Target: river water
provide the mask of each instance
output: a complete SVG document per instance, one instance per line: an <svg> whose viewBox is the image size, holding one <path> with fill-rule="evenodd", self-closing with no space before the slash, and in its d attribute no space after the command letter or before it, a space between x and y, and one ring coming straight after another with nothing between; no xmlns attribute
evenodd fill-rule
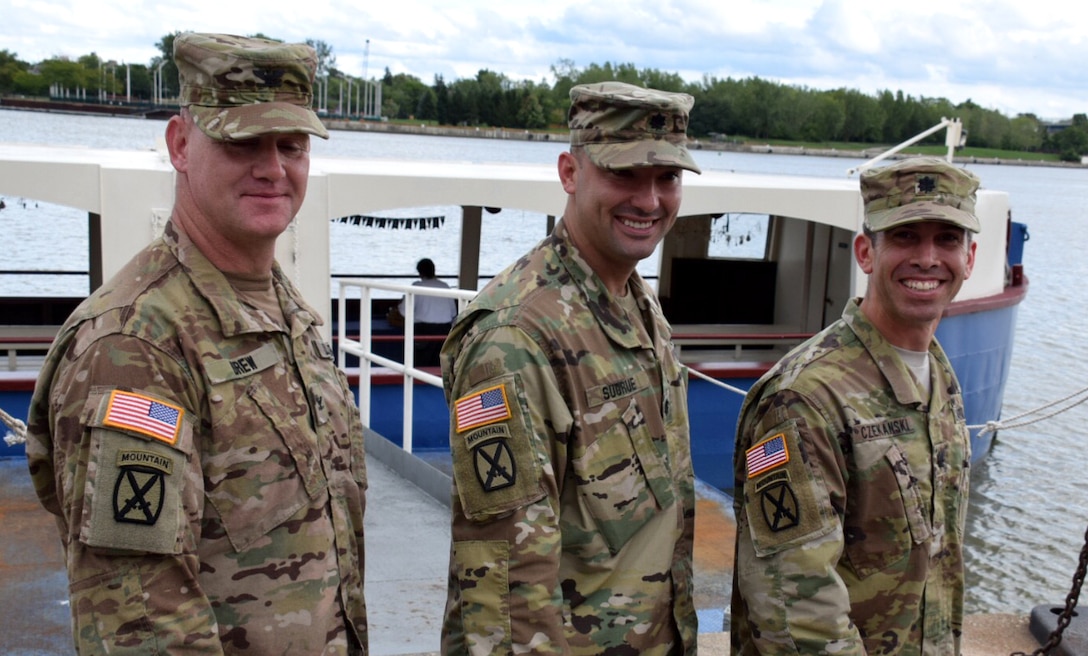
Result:
<svg viewBox="0 0 1088 656"><path fill-rule="evenodd" d="M1088 522L1088 507L1083 490L1088 477L1080 444L1088 421L1088 405L1080 405L1036 424L1002 430L989 457L973 471L967 548L968 612L1027 612L1037 604L1061 604L1068 593ZM986 187L1009 191L1014 220L1028 224L1030 236L1023 259L1031 287L1019 313L1014 359L1002 414L1007 420L1088 387L1082 354L1085 343L1084 319L1088 301L1088 169L984 165L970 165ZM87 270L86 217L77 211L9 196L0 215L0 242L5 248L0 269ZM505 141L334 131L330 140L313 140L314 156L490 162L553 163L563 143ZM441 230L418 231L409 241L391 232L333 223L331 263L333 274L384 273L413 278L415 260L431 256L440 274L457 272L457 214ZM142 149L156 147L166 123L136 119L71 116L0 110L0 142L77 145L95 148ZM702 168L749 172L841 177L860 160L835 158L694 151ZM494 274L544 235L545 217L504 213L485 217L481 271ZM0 276L0 295L85 295L87 276L68 276ZM459 208L404 208L387 216L426 216L459 213Z"/></svg>

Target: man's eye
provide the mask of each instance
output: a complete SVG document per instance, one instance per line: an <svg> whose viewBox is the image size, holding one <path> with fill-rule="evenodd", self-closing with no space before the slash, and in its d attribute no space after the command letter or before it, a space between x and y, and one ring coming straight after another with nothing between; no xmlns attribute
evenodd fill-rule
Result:
<svg viewBox="0 0 1088 656"><path fill-rule="evenodd" d="M309 152L309 150L306 144L294 142L284 142L279 145L279 149L285 156L296 157L302 156Z"/></svg>
<svg viewBox="0 0 1088 656"><path fill-rule="evenodd" d="M239 152L244 152L252 149L255 147L255 143L250 140L245 140L241 141L229 141L223 142L229 150Z"/></svg>

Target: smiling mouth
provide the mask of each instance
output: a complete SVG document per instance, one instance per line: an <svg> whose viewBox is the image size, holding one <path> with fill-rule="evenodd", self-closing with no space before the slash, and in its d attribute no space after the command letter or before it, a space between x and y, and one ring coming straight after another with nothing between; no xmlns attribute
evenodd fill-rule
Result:
<svg viewBox="0 0 1088 656"><path fill-rule="evenodd" d="M654 220L639 221L631 219L623 218L619 221L624 225L630 228L644 230L650 228L654 224Z"/></svg>
<svg viewBox="0 0 1088 656"><path fill-rule="evenodd" d="M935 289L940 286L940 281L932 280L923 281L915 280L906 280L903 284L909 288L916 291L930 291Z"/></svg>

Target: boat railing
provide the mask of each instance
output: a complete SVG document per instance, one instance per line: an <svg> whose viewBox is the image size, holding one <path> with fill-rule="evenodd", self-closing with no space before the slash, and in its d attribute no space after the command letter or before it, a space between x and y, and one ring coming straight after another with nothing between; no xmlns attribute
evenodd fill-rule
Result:
<svg viewBox="0 0 1088 656"><path fill-rule="evenodd" d="M677 347L679 359L686 364L726 358L736 361L753 357L763 360L768 359L768 351L774 353L776 358L812 336L812 332L799 332L794 326L771 324L672 324L673 343Z"/></svg>
<svg viewBox="0 0 1088 656"><path fill-rule="evenodd" d="M61 326L14 326L0 326L0 352L6 355L7 371L17 371L20 367L20 355L26 351L44 354L48 351L58 331Z"/></svg>
<svg viewBox="0 0 1088 656"><path fill-rule="evenodd" d="M343 370L347 370L347 355L359 357L359 410L364 422L369 424L371 417L371 375L373 366L380 366L401 374L403 378L403 426L402 449L412 453L413 384L417 381L441 388L442 378L415 366L413 345L416 339L414 327L415 297L420 295L456 299L459 311L476 295L477 291L385 283L367 279L339 279L337 339L338 343L338 365ZM369 327L373 325L373 310L372 295L374 291L390 292L405 296L404 313L403 362L399 362L374 352L374 336ZM360 297L358 316L354 318L360 328L357 338L348 335L347 327L352 317L348 317L348 297L352 290L358 290Z"/></svg>
<svg viewBox="0 0 1088 656"><path fill-rule="evenodd" d="M413 448L413 388L418 382L442 389L441 376L416 366L413 344L420 339L444 339L444 336L416 336L414 328L415 297L420 295L456 299L459 311L476 296L476 290L446 289L392 283L364 278L340 278L338 284L336 335L339 367L348 373L348 356L358 357L358 405L364 423L370 424L375 366L401 375L403 388L402 448L409 453ZM673 326L673 340L679 351L681 361L708 370L708 359L723 363L742 359L775 360L787 349L811 337L811 333L798 332L795 328L783 325L763 325L688 324ZM374 335L375 292L384 292L383 298L404 296L404 335ZM378 353L380 347L393 340L403 344L402 361ZM358 333L354 335L349 326L359 326ZM354 309L354 298L359 298L358 309ZM725 385L728 390L744 392Z"/></svg>

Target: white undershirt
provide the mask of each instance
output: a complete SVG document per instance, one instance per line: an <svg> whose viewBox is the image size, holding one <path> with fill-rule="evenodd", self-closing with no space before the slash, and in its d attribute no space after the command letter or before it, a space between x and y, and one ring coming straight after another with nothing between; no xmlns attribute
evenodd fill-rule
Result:
<svg viewBox="0 0 1088 656"><path fill-rule="evenodd" d="M893 349L898 353L904 362L914 375L917 381L925 392L925 396L927 400L931 393L930 366L930 360L928 351L916 351L904 349L893 345Z"/></svg>

